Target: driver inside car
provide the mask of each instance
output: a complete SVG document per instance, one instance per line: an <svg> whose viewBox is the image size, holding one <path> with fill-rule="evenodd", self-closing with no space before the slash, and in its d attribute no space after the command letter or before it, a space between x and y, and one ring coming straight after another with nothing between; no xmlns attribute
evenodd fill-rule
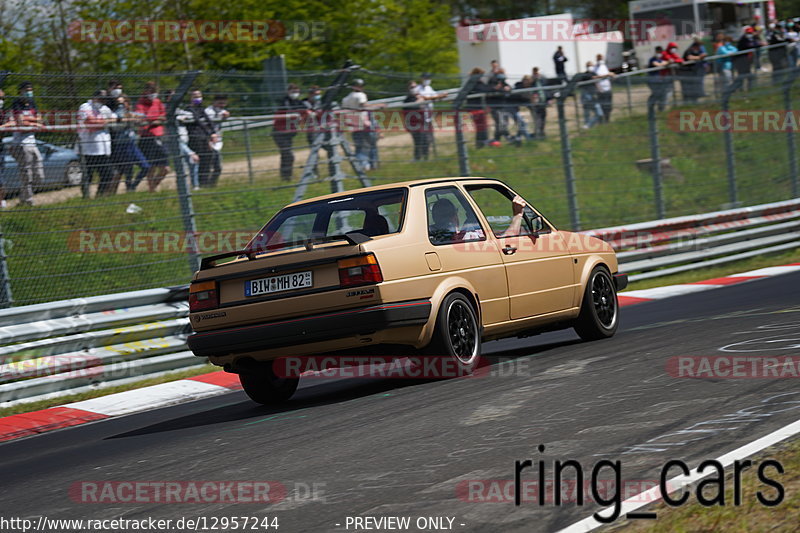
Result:
<svg viewBox="0 0 800 533"><path fill-rule="evenodd" d="M443 198L434 203L431 211L432 219L432 224L429 230L430 235L440 241L444 235L448 236L451 241L458 242L480 240L484 238L484 231L475 223L473 228L460 227L456 208L450 200ZM530 233L522 226L524 209L527 205L523 198L517 194L512 201L512 209L513 213L510 224L506 230L495 236L504 237Z"/></svg>

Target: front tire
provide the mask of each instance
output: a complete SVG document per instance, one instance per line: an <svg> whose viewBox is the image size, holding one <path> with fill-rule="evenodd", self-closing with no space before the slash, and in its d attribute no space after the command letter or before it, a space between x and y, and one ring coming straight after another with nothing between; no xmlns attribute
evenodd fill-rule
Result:
<svg viewBox="0 0 800 533"><path fill-rule="evenodd" d="M454 363L458 376L471 374L479 362L481 350L480 328L476 312L472 304L463 294L455 292L445 297L439 309L433 338L426 351L429 355L441 356Z"/></svg>
<svg viewBox="0 0 800 533"><path fill-rule="evenodd" d="M618 302L615 283L607 269L602 266L596 266L590 274L583 297L580 313L574 325L574 329L583 340L589 341L612 337L616 332L618 325Z"/></svg>
<svg viewBox="0 0 800 533"><path fill-rule="evenodd" d="M272 362L264 364L262 368L257 372L239 374L239 380L245 392L252 401L265 405L269 405L279 403L286 401L294 395L299 383L299 378L284 378L276 376L272 368Z"/></svg>

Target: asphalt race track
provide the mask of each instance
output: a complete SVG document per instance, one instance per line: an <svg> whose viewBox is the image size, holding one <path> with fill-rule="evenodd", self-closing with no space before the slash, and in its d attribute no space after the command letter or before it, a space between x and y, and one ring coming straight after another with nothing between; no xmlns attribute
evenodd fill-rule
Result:
<svg viewBox="0 0 800 533"><path fill-rule="evenodd" d="M588 479L592 466L602 459L621 462L622 479L631 483L657 482L662 466L670 459L685 460L692 469L703 459L714 459L800 418L800 390L797 379L692 379L673 377L666 371L669 359L678 356L797 356L800 345L800 274L790 274L719 289L623 308L619 333L612 340L582 343L572 331L488 343L483 347L491 362L489 376L434 382L383 379L305 380L294 399L281 409L256 406L241 392L58 431L0 445L3 515L19 517L84 518L277 517L281 532L354 531L353 517L410 517L412 532L418 517L439 517L455 531L555 531L590 515L601 507L593 503L540 504L528 498L515 507L511 490L517 460L545 461L547 480L552 480L552 461L573 459L581 463ZM287 492L277 503L83 503L73 487L82 482L207 481L277 481ZM536 468L523 471L522 480L536 480Z"/></svg>

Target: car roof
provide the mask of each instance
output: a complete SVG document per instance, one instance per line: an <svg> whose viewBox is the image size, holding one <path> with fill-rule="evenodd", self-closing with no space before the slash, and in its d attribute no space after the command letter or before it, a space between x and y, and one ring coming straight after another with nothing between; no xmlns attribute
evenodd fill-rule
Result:
<svg viewBox="0 0 800 533"><path fill-rule="evenodd" d="M355 193L359 194L369 192L394 189L399 188L405 188L431 184L442 184L473 180L492 181L505 185L502 181L494 178L476 177L445 177L441 178L397 182L381 185L372 186L319 196L292 203L285 207L292 207L318 201L331 199L348 196Z"/></svg>

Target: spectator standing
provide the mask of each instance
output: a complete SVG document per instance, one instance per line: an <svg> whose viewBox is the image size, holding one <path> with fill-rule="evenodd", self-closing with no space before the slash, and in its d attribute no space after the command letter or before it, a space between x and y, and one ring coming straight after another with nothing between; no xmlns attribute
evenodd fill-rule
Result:
<svg viewBox="0 0 800 533"><path fill-rule="evenodd" d="M480 78L471 90L470 95L483 95L479 97L468 98L465 103L464 108L469 112L476 131L475 142L478 149L488 145L488 131L487 108L484 99L486 94L492 91L491 87ZM470 73L470 76L481 76L486 72L479 67L474 67Z"/></svg>
<svg viewBox="0 0 800 533"><path fill-rule="evenodd" d="M515 120L519 126L521 123L524 130L524 139L529 140L534 137L527 130L527 126L523 117L521 107L528 109L534 122L535 122L534 102L535 92L521 92L514 94L515 101L519 104L516 114ZM531 89L533 86L533 79L531 75L526 75L514 85L514 90L525 89Z"/></svg>
<svg viewBox="0 0 800 533"><path fill-rule="evenodd" d="M755 36L755 30L748 25L745 29L737 44L737 48L739 52L749 51L735 57L734 62L734 67L737 73L736 80L736 88L744 88L747 92L755 86L755 78L752 71L755 55L760 45Z"/></svg>
<svg viewBox="0 0 800 533"><path fill-rule="evenodd" d="M725 37L726 39L725 33L719 32L715 35L715 39L713 43L713 54L718 56L720 47L722 47L725 43Z"/></svg>
<svg viewBox="0 0 800 533"><path fill-rule="evenodd" d="M555 66L556 77L563 81L566 81L567 77L565 70L565 64L568 60L563 51L563 47L558 45L557 50L554 54L553 59Z"/></svg>
<svg viewBox="0 0 800 533"><path fill-rule="evenodd" d="M734 56L717 59L717 68L719 72L719 83L723 92L728 90L732 87L733 81ZM723 45L718 48L717 55L722 55L733 54L739 51L733 43L733 39L729 36L725 36Z"/></svg>
<svg viewBox="0 0 800 533"><path fill-rule="evenodd" d="M432 88L432 81L430 73L423 73L421 78L422 82L418 86L418 91L425 103L422 107L424 114L424 142L428 145L425 151L425 159L427 159L427 155L431 147L433 147L435 142L434 135L434 124L433 117L434 101L442 99L448 96L444 93L440 94Z"/></svg>
<svg viewBox="0 0 800 533"><path fill-rule="evenodd" d="M185 112L180 115L181 121L185 123L187 140L186 141L187 148L197 156L197 182L192 185L199 188L209 187L214 155L213 145L215 138L214 127L203 105L203 96L201 90L193 90L190 96L191 100ZM188 150L185 155L189 154Z"/></svg>
<svg viewBox="0 0 800 533"><path fill-rule="evenodd" d="M371 152L373 149L373 141L371 137L374 130L369 110L382 108L386 106L382 104L377 105L368 103L368 98L364 90L364 80L355 78L351 92L342 101L342 107L350 112L346 115L348 128L351 129L355 150L355 156L363 171L371 170L371 159L374 163L375 155Z"/></svg>
<svg viewBox="0 0 800 533"><path fill-rule="evenodd" d="M580 88L579 86L581 102L584 112L584 120L583 129L589 129L602 120L603 115L603 111L597 96L597 90L596 83L589 83L597 78L595 71L595 64L591 61L586 62L586 71L580 73L573 77L573 82L581 83Z"/></svg>
<svg viewBox="0 0 800 533"><path fill-rule="evenodd" d="M545 139L545 128L547 113L547 108L552 98L549 92L545 88L545 81L542 77L538 67L533 67L532 72L532 86L539 88L532 95L532 103L533 101L532 113L534 121L534 138L541 140Z"/></svg>
<svg viewBox="0 0 800 533"><path fill-rule="evenodd" d="M208 178L208 185L211 187L216 187L222 171L222 154L223 140L222 123L230 117L230 112L226 109L228 99L226 94L215 94L212 105L206 108L205 113L209 118L214 129L214 135L211 146L212 150L211 169Z"/></svg>
<svg viewBox="0 0 800 533"><path fill-rule="evenodd" d="M683 101L687 103L696 103L699 98L706 96L704 90L704 79L706 71L706 63L705 59L708 55L704 46L700 38L696 37L684 53L682 58L685 66L681 80Z"/></svg>
<svg viewBox="0 0 800 533"><path fill-rule="evenodd" d="M501 68L495 75L491 84L491 92L487 99L495 126L494 137L489 146L501 146L501 138L506 138L511 142L519 143L519 139L511 135L509 128L509 123L513 116L513 108L517 107L514 102L509 100L511 88L506 81L505 71Z"/></svg>
<svg viewBox="0 0 800 533"><path fill-rule="evenodd" d="M613 109L613 88L611 78L616 75L609 70L605 62L602 54L596 54L596 63L593 71L597 80L595 84L597 92L597 98L602 110L602 117L600 117L600 122L609 122L611 113Z"/></svg>
<svg viewBox="0 0 800 533"><path fill-rule="evenodd" d="M292 146L294 137L299 129L300 119L307 114L306 107L300 99L300 90L296 84L290 83L287 88L287 93L280 105L274 121L272 136L280 152L280 176L283 181L291 181L293 172L294 158Z"/></svg>
<svg viewBox="0 0 800 533"><path fill-rule="evenodd" d="M188 130L186 125L193 120L191 112L176 105L175 115L178 139L178 145L180 156L180 161L185 173L189 177L193 190L199 190L199 155L188 147L189 137ZM169 104L175 95L175 90L170 89L165 94L165 104Z"/></svg>
<svg viewBox="0 0 800 533"><path fill-rule="evenodd" d="M323 134L322 147L326 150L328 163L328 172L331 177L336 173L334 161L334 149L331 143L332 139L332 135L326 120L330 119L329 114L324 114L322 108L322 92L318 85L312 85L308 91L308 96L302 101L308 111L307 120L304 126L309 147L311 147L319 134ZM314 169L314 173L318 178L318 169L316 165Z"/></svg>
<svg viewBox="0 0 800 533"><path fill-rule="evenodd" d="M404 126L411 136L414 148L413 159L416 162L428 159L428 153L429 145L427 141L425 129L426 125L425 120L425 99L421 94L417 82L413 80L408 83L408 91L403 103L403 119Z"/></svg>
<svg viewBox="0 0 800 533"><path fill-rule="evenodd" d="M31 82L25 81L18 85L19 95L12 103L11 110L15 123L15 128L24 128L15 130L9 152L16 161L19 169L21 203L30 206L34 205L33 194L33 184L42 182L44 178L43 160L36 141L34 131L42 128L41 116L35 103L33 86Z"/></svg>
<svg viewBox="0 0 800 533"><path fill-rule="evenodd" d="M786 34L788 43L789 61L788 68L796 68L800 56L800 51L798 48L800 39L800 35L797 30L799 26L792 20L788 20L786 26Z"/></svg>
<svg viewBox="0 0 800 533"><path fill-rule="evenodd" d="M108 124L117 118L105 104L108 94L106 90L100 89L95 92L90 100L80 106L78 113L79 150L84 162L84 168L82 189L84 197L88 198L91 184L94 174L98 174L99 178L96 197L116 194L113 167L111 156L111 137L108 131Z"/></svg>
<svg viewBox="0 0 800 533"><path fill-rule="evenodd" d="M133 192L150 170L150 165L146 158L137 145L136 127L141 121L142 117L133 112L129 99L122 95L115 99L115 107L111 109L115 118L110 126L111 144L111 158L113 166L120 176L124 178L126 191ZM134 165L138 165L139 171L134 179Z"/></svg>
<svg viewBox="0 0 800 533"><path fill-rule="evenodd" d="M10 114L7 115L4 110L5 98L5 92L0 88L0 209L7 209L7 202L5 199L5 186L3 180L4 163L5 153L5 143L2 142L3 132L13 129L15 122Z"/></svg>
<svg viewBox="0 0 800 533"><path fill-rule="evenodd" d="M670 42L662 53L662 58L668 62L668 67L660 71L660 75L664 78L666 92L664 96L664 102L668 101L673 92L674 87L673 86L674 74L683 62L683 58L678 53L678 45L674 42Z"/></svg>
<svg viewBox="0 0 800 533"><path fill-rule="evenodd" d="M653 70L648 72L647 82L651 92L649 99L649 103L655 105L658 111L663 111L666 107L669 91L668 87L671 82L668 78L662 75L663 70L669 65L669 61L664 59L662 46L657 46L654 51L654 55L649 60L647 65L648 69L662 69L660 70Z"/></svg>
<svg viewBox="0 0 800 533"><path fill-rule="evenodd" d="M496 75L502 68L499 63L498 60L495 59L490 62L490 64L489 79L491 83Z"/></svg>
<svg viewBox="0 0 800 533"><path fill-rule="evenodd" d="M151 81L146 83L142 95L135 106L135 112L142 116L143 124L140 130L139 148L151 166L147 175L149 192L154 192L169 170L168 156L163 144L164 124L166 117L165 107L159 98L157 84Z"/></svg>
<svg viewBox="0 0 800 533"><path fill-rule="evenodd" d="M780 83L789 65L789 56L788 51L789 41L782 23L777 23L769 35L768 44L775 46L768 48L768 55L772 68L772 79L774 85Z"/></svg>

